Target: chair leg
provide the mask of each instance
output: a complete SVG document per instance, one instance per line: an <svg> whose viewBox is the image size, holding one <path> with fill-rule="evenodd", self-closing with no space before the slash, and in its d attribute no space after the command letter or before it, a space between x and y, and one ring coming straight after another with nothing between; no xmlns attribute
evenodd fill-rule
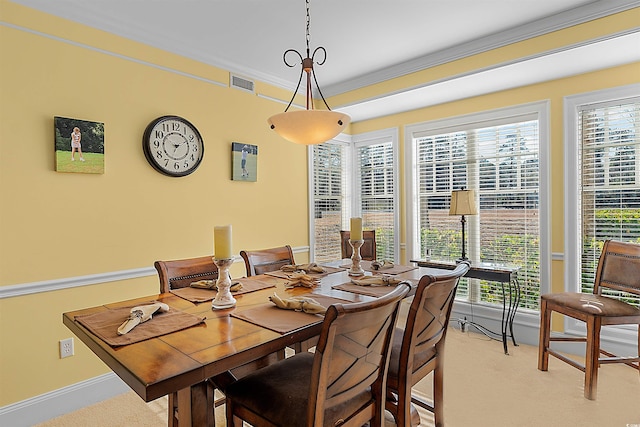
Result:
<svg viewBox="0 0 640 427"><path fill-rule="evenodd" d="M439 360L437 361L437 365L433 373L433 392L434 400L433 398L434 417L435 427L444 427L444 413L443 406L444 402L443 389L443 381L444 379L442 361L441 356L439 356Z"/></svg>
<svg viewBox="0 0 640 427"><path fill-rule="evenodd" d="M584 388L584 396L590 400L595 400L597 393L597 384L600 350L600 337L601 321L599 317L593 316L588 318L586 324L587 330L586 343L585 375Z"/></svg>
<svg viewBox="0 0 640 427"><path fill-rule="evenodd" d="M168 427L178 427L178 420L176 415L177 407L177 393L173 392L168 395Z"/></svg>
<svg viewBox="0 0 640 427"><path fill-rule="evenodd" d="M538 369L542 371L547 371L548 367L549 355L548 350L550 343L551 315L551 311L547 307L547 300L541 300L540 315L539 349L538 356Z"/></svg>

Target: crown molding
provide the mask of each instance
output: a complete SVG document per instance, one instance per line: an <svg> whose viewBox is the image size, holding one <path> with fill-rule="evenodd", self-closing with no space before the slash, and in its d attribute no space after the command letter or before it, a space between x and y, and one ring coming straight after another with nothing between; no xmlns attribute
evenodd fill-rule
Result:
<svg viewBox="0 0 640 427"><path fill-rule="evenodd" d="M580 24L635 8L640 6L640 0L599 0L591 3L522 25L481 38L408 61L375 71L370 71L358 77L340 83L327 86L322 89L326 97L334 96L426 69L509 45L515 43Z"/></svg>

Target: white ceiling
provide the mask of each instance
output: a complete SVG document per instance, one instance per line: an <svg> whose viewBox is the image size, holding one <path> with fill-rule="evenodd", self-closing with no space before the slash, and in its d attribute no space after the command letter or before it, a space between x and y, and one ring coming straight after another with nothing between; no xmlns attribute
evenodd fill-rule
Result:
<svg viewBox="0 0 640 427"><path fill-rule="evenodd" d="M634 7L640 7L639 0L310 0L310 48L326 47L327 61L323 66L314 66L323 94L327 97L492 48ZM12 0L14 2L222 68L247 78L259 80L294 90L301 67L287 68L282 60L284 51L293 48L305 54L305 2L301 0ZM331 107L349 113L354 121L559 77L640 60L640 21L639 27L632 31L519 61L435 82L425 82L422 86L355 105Z"/></svg>

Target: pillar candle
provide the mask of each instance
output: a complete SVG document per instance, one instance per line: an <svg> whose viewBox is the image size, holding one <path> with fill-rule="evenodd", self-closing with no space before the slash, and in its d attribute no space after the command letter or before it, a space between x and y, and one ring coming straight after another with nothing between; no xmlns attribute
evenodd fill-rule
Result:
<svg viewBox="0 0 640 427"><path fill-rule="evenodd" d="M231 241L231 225L224 226L214 226L214 255L216 259L228 259L232 258Z"/></svg>
<svg viewBox="0 0 640 427"><path fill-rule="evenodd" d="M350 239L355 241L356 240L362 240L362 218L351 218L350 231Z"/></svg>

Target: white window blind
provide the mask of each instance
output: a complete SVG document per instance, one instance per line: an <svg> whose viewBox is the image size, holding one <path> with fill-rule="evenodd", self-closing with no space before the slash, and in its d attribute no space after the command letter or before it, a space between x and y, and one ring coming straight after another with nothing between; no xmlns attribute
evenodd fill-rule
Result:
<svg viewBox="0 0 640 427"><path fill-rule="evenodd" d="M340 231L343 227L343 221L347 214L347 151L347 145L328 143L313 146L312 154L313 188L313 209L314 217L313 222L314 246L313 251L315 262L322 262L335 260L341 258L340 239Z"/></svg>
<svg viewBox="0 0 640 427"><path fill-rule="evenodd" d="M522 291L520 307L537 309L539 304L540 282L539 163L539 125L536 113L522 116L503 118L451 127L440 133L441 129L414 134L417 204L417 227L420 258L429 255L434 259L452 261L462 256L461 216L449 216L450 192L455 189L474 189L477 195L478 216L465 216L467 223L466 255L473 261L515 265L521 266L518 275ZM457 298L500 304L503 300L501 284L493 282L471 281L461 281Z"/></svg>
<svg viewBox="0 0 640 427"><path fill-rule="evenodd" d="M395 188L394 150L393 141L386 142L362 145L356 145L356 158L355 167L357 179L357 187L359 196L360 210L363 220L363 229L376 231L376 250L378 259L396 260L395 247Z"/></svg>
<svg viewBox="0 0 640 427"><path fill-rule="evenodd" d="M640 98L631 98L623 101L613 101L597 104L586 104L578 107L579 171L579 196L581 237L581 291L592 292L596 268L604 240L611 239L640 243ZM624 298L629 302L640 305L638 297L611 291L609 295Z"/></svg>

